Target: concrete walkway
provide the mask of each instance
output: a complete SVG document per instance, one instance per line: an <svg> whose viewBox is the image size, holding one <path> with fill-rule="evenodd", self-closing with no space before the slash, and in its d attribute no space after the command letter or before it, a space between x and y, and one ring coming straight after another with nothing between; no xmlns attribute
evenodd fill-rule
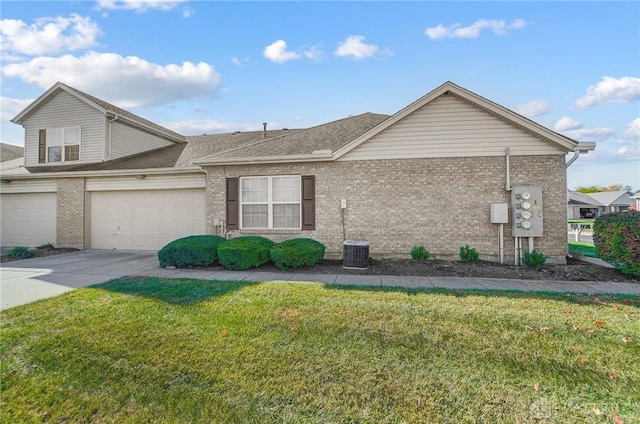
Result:
<svg viewBox="0 0 640 424"><path fill-rule="evenodd" d="M289 272L235 271L215 270L167 269L159 268L156 252L87 250L47 257L5 263L0 266L0 309L5 309L61 294L75 288L88 286L124 276L153 276L171 278L192 278L212 280L239 280L256 282L267 281L287 281L320 282L330 285L346 285L384 287L508 290L588 293L611 293L640 295L640 284L615 282L577 282L449 277L386 276L372 275L312 274Z"/></svg>

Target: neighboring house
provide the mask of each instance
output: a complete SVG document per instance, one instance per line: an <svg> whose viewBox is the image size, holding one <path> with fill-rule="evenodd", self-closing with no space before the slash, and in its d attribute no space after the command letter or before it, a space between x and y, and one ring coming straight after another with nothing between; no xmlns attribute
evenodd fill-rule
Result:
<svg viewBox="0 0 640 424"><path fill-rule="evenodd" d="M592 151L595 143L581 143L561 135L449 81L391 116L367 113L300 130L261 131L185 137L59 82L12 120L25 127L25 163L0 166L2 201L2 245L33 245L46 242L80 248L153 250L180 236L205 233L234 237L248 234L265 236L275 240L309 236L326 244L328 257L340 257L344 239L367 239L373 257L407 257L413 245L424 245L436 257L457 257L460 246L469 244L485 259L498 258L498 226L490 222L490 204L511 204L511 187L530 185L541 187L542 197L532 207L543 226L541 237L531 239L536 249L546 254L551 262L564 262L567 251L565 210L567 203L565 154ZM503 243L514 247L511 225L506 225ZM513 249L504 254L513 257Z"/></svg>
<svg viewBox="0 0 640 424"><path fill-rule="evenodd" d="M623 212L628 210L630 206L635 203L631 193L625 190L613 191L591 193L584 193L572 191L568 191L568 219L595 218L605 213L616 212Z"/></svg>
<svg viewBox="0 0 640 424"><path fill-rule="evenodd" d="M0 162L10 161L18 158L22 158L24 155L24 148L20 146L17 146L4 143L0 143Z"/></svg>
<svg viewBox="0 0 640 424"><path fill-rule="evenodd" d="M640 191L634 195L632 196L633 202L631 206L630 204L630 209L637 211L640 211Z"/></svg>

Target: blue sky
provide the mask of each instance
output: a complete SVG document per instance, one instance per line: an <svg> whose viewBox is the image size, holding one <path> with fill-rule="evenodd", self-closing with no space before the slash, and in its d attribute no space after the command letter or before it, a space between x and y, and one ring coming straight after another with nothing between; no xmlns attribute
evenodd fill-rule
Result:
<svg viewBox="0 0 640 424"><path fill-rule="evenodd" d="M261 129L264 121L272 128L302 128L365 112L392 114L448 80L579 141L596 141L596 151L581 157L568 169L568 187L619 184L640 188L640 2L238 2L101 0L95 1L1 1L2 34L1 141L6 143L23 145L23 129L8 120L54 83L59 80L186 135Z"/></svg>

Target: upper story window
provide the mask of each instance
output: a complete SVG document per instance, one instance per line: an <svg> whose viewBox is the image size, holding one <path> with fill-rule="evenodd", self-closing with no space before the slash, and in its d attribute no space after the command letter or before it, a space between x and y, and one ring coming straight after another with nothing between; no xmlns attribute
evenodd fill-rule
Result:
<svg viewBox="0 0 640 424"><path fill-rule="evenodd" d="M80 157L81 127L72 127L43 129L39 130L39 163L50 163L74 161L78 161Z"/></svg>
<svg viewBox="0 0 640 424"><path fill-rule="evenodd" d="M301 229L301 176L270 176L268 177L244 177L240 179L241 227L245 229Z"/></svg>

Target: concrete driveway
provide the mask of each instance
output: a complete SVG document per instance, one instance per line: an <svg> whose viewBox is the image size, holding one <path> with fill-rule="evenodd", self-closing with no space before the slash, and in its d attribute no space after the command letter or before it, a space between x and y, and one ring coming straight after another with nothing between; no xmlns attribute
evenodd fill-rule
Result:
<svg viewBox="0 0 640 424"><path fill-rule="evenodd" d="M44 257L4 263L0 267L0 310L4 310L12 307L29 303L37 300L55 296L74 289L104 282L124 276L139 274L152 270L157 270L159 266L156 251L131 251L87 250L81 251Z"/></svg>

